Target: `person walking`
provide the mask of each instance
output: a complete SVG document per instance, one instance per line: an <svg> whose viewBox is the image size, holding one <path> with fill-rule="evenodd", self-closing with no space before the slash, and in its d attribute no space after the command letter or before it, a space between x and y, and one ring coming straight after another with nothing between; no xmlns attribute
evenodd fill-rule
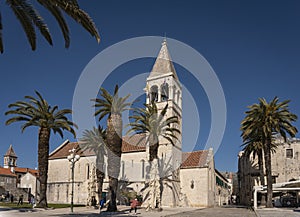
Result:
<svg viewBox="0 0 300 217"><path fill-rule="evenodd" d="M18 204L17 205L21 204L22 206L23 204L23 196L22 194L19 198Z"/></svg>
<svg viewBox="0 0 300 217"><path fill-rule="evenodd" d="M138 203L138 201L136 197L131 203L130 214L133 209L134 209L136 215Z"/></svg>
<svg viewBox="0 0 300 217"><path fill-rule="evenodd" d="M31 199L30 204L31 202L33 209L35 206L35 199L33 195L32 194Z"/></svg>

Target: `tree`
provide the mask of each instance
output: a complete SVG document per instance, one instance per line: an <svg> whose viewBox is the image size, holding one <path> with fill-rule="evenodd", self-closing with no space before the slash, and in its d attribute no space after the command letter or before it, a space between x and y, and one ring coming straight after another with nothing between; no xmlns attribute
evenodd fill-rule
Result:
<svg viewBox="0 0 300 217"><path fill-rule="evenodd" d="M16 122L25 122L21 127L22 133L27 127L34 126L39 127L38 138L38 167L40 186L40 196L38 206L41 207L47 207L47 202L46 193L47 189L48 167L49 145L50 135L52 130L55 134L57 133L63 138L63 130L69 131L71 133L76 137L74 127L78 127L65 116L73 112L69 109L58 110L58 106L50 106L47 101L43 98L39 92L35 91L37 98L30 96L25 96L26 101L18 101L9 105L10 110L5 113L5 115L12 115L14 116L6 121L6 125Z"/></svg>
<svg viewBox="0 0 300 217"><path fill-rule="evenodd" d="M146 143L150 144L149 145L149 159L151 166L152 173L150 178L152 179L149 184L150 188L150 202L148 209L161 208L161 204L160 200L161 196L160 188L160 178L156 176L159 174L158 166L158 149L160 144L159 137L161 137L165 139L173 145L176 143L174 143L177 139L176 133L181 133L174 125L179 124L177 116L166 117L166 113L168 108L168 104L159 112L155 102L154 101L150 104L144 104L146 108L139 108L135 109L134 114L130 117L133 121L129 124L131 127L128 132L129 133L133 132L138 133L146 133L147 135Z"/></svg>
<svg viewBox="0 0 300 217"><path fill-rule="evenodd" d="M65 43L65 47L68 48L70 44L69 29L67 24L63 16L62 11L66 13L70 17L77 22L84 28L93 36L97 39L99 44L100 38L98 31L89 15L79 7L77 0L37 0L34 2L37 2L45 8L55 18L59 25L64 37ZM51 46L52 44L52 39L48 27L43 18L29 0L6 0L6 3L11 9L21 24L33 51L36 49L36 34L35 29L36 27ZM0 52L3 53L4 49L2 38L2 33L3 27L2 23L1 14L0 15Z"/></svg>
<svg viewBox="0 0 300 217"><path fill-rule="evenodd" d="M263 163L263 145L261 141L252 141L243 145L245 145L245 146L243 150L245 155L245 156L250 157L250 156L252 153L254 158L255 158L257 154L258 159L258 163L260 176L260 181L262 186L266 185L265 184L264 174Z"/></svg>
<svg viewBox="0 0 300 217"><path fill-rule="evenodd" d="M278 102L279 100L277 96L273 100L268 103L264 98L259 98L259 103L248 106L249 110L246 112L246 116L241 123L242 137L244 141L261 141L265 157L265 163L267 179L267 207L272 207L272 197L273 193L272 188L272 180L271 157L271 153L272 149L276 149L276 144L272 142L273 134L280 134L286 141L286 133L293 137L295 136L298 131L296 127L292 126L292 122L297 121L297 116L289 111L288 105L291 100L286 100L282 102Z"/></svg>
<svg viewBox="0 0 300 217"><path fill-rule="evenodd" d="M106 130L103 128L99 126L98 130L94 126L92 130L85 130L81 139L80 140L81 142L80 147L83 151L88 150L93 150L96 155L96 173L98 186L98 201L100 202L102 198L102 193L104 178L105 178L104 157L106 154Z"/></svg>
<svg viewBox="0 0 300 217"><path fill-rule="evenodd" d="M117 211L116 199L118 186L118 179L120 171L120 161L122 150L122 133L123 127L122 116L122 112L128 109L131 104L126 102L129 96L119 97L118 92L118 85L115 86L114 94L110 95L104 88L100 88L100 94L101 98L92 99L95 103L95 107L97 108L95 112L95 116L99 116L99 121L103 119L106 116L108 116L107 120L106 139L108 149L107 157L108 155L108 165L109 187L109 204L107 210L113 212Z"/></svg>

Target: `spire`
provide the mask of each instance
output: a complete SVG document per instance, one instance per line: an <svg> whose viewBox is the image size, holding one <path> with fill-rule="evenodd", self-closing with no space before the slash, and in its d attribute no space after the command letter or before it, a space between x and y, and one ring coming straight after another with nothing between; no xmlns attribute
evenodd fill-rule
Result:
<svg viewBox="0 0 300 217"><path fill-rule="evenodd" d="M161 76L170 73L172 73L175 79L178 79L173 63L167 47L167 42L165 37L162 44L162 46L155 62L150 74L149 78L154 77Z"/></svg>
<svg viewBox="0 0 300 217"><path fill-rule="evenodd" d="M11 144L5 155L3 156L7 156L17 158L17 156L14 151L12 147L12 146Z"/></svg>

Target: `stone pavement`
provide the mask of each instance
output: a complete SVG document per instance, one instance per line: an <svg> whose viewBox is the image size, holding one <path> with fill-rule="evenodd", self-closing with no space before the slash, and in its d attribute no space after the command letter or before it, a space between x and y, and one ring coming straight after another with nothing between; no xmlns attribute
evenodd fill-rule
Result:
<svg viewBox="0 0 300 217"><path fill-rule="evenodd" d="M99 213L99 210L91 208L85 207L74 207L74 213L70 213L70 208L54 209L50 209L46 210L42 209L12 209L8 208L0 207L0 217L16 217L20 216L24 217L28 216L37 217L71 217L75 216L84 217L92 217L107 216L120 217L129 216L133 217L137 216L148 217L191 217L199 217L197 216L206 217L268 217L300 217L300 209L282 208L259 208L254 212L251 210L244 207L234 207L234 206L210 208L165 208L160 212L147 212L143 209L138 209L137 214L129 213L129 206L118 206L120 212L116 213L111 213L103 212Z"/></svg>
<svg viewBox="0 0 300 217"><path fill-rule="evenodd" d="M300 217L300 211L299 209L287 208L258 208L255 212L258 217L293 217Z"/></svg>
<svg viewBox="0 0 300 217"><path fill-rule="evenodd" d="M147 212L143 209L138 209L137 214L133 214L135 212L129 213L130 206L118 206L119 212L117 213L108 213L103 210L100 214L98 209L91 208L85 207L74 207L74 213L70 213L70 208L52 209L46 209L48 210L42 209L12 209L0 207L0 217L16 217L20 216L25 217L25 216L40 217L48 216L57 217L69 217L74 216L85 217L108 216L118 217L129 216L157 217L168 216L172 216L179 213L183 212L187 212L195 210L200 208L165 208L160 212Z"/></svg>
<svg viewBox="0 0 300 217"><path fill-rule="evenodd" d="M225 206L223 207L217 207L201 209L196 210L187 212L183 212L181 213L168 216L169 217L200 217L198 216L205 217L256 217L256 216L255 212L251 209L244 206Z"/></svg>

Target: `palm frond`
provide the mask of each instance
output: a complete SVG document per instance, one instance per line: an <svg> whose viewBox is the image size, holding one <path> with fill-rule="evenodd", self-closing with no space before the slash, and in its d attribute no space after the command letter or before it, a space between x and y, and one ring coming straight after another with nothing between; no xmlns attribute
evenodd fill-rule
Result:
<svg viewBox="0 0 300 217"><path fill-rule="evenodd" d="M53 15L57 22L58 23L63 35L65 42L65 48L69 48L70 44L69 29L67 24L63 16L63 15L60 10L55 4L51 4L50 1L44 0L38 0L39 3L43 6Z"/></svg>
<svg viewBox="0 0 300 217"><path fill-rule="evenodd" d="M32 20L31 19L28 15L23 9L21 5L22 4L27 4L29 3L25 0L24 1L20 0L6 0L6 2L10 7L14 13L21 24L25 32L32 49L33 50L37 49L36 48L36 35Z"/></svg>

